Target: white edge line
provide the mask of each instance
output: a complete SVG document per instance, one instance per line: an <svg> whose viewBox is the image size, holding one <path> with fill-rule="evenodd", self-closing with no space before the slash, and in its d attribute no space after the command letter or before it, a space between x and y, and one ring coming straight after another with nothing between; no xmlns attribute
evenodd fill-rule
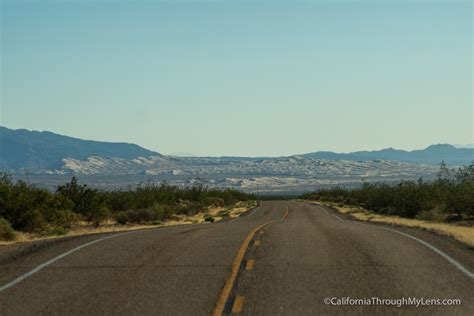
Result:
<svg viewBox="0 0 474 316"><path fill-rule="evenodd" d="M416 241L427 247L436 253L444 258L462 272L470 278L474 278L474 273L470 271L460 263L441 250L421 239L395 229L388 228L374 225L362 223L358 221L351 220L349 222L361 225L385 230L397 233L411 239ZM326 214L330 215L329 214L324 208L319 205L315 205L322 209ZM337 218L341 221L345 221L333 214L330 214Z"/></svg>
<svg viewBox="0 0 474 316"><path fill-rule="evenodd" d="M334 214L327 212L327 210L326 210L322 207L318 205L315 205L319 208L325 212L325 214L330 215L334 217L338 220L342 222L343 222L345 221L338 216Z"/></svg>
<svg viewBox="0 0 474 316"><path fill-rule="evenodd" d="M104 237L87 243L79 246L68 251L47 261L28 272L15 279L8 283L0 286L0 292L1 292L11 287L27 278L43 269L48 266L61 259L79 250L99 242L108 239L128 234L138 232L144 230L137 230L133 231L127 232ZM257 206L248 217L252 216L261 206ZM173 225L175 226L162 227L165 228L169 228L183 226L187 225ZM240 218L240 216L232 220L228 222L234 221Z"/></svg>
<svg viewBox="0 0 474 316"><path fill-rule="evenodd" d="M326 211L328 210L326 210L322 207L318 205L316 205L317 207L324 211L325 214L329 215L330 214ZM313 203L312 205L314 205Z"/></svg>
<svg viewBox="0 0 474 316"><path fill-rule="evenodd" d="M68 251L47 261L28 272L18 277L12 281L0 287L0 292L5 290L11 287L27 278L43 269L44 268L65 257L79 250L99 242L108 239L116 237L125 235L130 233L137 232L135 231L130 232L122 233L104 237L87 243L79 246Z"/></svg>
<svg viewBox="0 0 474 316"><path fill-rule="evenodd" d="M94 240L85 244L83 244L66 252L51 259L41 264L35 268L28 272L20 276L6 284L0 286L0 292L1 292L13 286L27 278L59 260L79 250L89 246L107 239L113 238L129 234L147 231L152 229L141 229L120 233L108 236ZM189 225L181 225L173 225L161 227L155 227L158 228L165 229L167 228L184 227Z"/></svg>
<svg viewBox="0 0 474 316"><path fill-rule="evenodd" d="M375 225L371 225L354 221L350 221L352 222L361 225L385 230L397 233L420 243L427 247L444 258L462 272L470 278L474 278L474 273L470 271L460 263L441 250L435 247L429 243L419 238L415 237L411 235L397 230L384 227L380 227Z"/></svg>
<svg viewBox="0 0 474 316"><path fill-rule="evenodd" d="M261 208L261 206L257 206L247 217L249 217L253 216L256 212L257 210ZM240 216L239 217L240 219Z"/></svg>

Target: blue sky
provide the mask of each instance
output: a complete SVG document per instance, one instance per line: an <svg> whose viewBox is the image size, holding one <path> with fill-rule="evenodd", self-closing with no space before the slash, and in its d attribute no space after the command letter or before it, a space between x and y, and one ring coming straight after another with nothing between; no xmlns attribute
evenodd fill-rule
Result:
<svg viewBox="0 0 474 316"><path fill-rule="evenodd" d="M416 149L435 143L473 143L472 62L472 3L468 1L223 1L2 1L1 32L1 93L0 126L50 131L86 139L132 142L163 153L190 152L199 155L286 155L320 150L349 151L389 147Z"/></svg>

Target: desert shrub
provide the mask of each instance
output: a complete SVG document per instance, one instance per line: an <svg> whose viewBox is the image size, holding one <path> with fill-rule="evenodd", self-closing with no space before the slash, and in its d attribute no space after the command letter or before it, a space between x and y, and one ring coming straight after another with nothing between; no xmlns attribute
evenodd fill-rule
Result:
<svg viewBox="0 0 474 316"><path fill-rule="evenodd" d="M43 212L45 219L50 225L55 226L59 226L65 228L71 228L74 224L78 222L81 217L80 215L75 213L70 210L66 209L62 209L54 210L56 209L51 209Z"/></svg>
<svg viewBox="0 0 474 316"><path fill-rule="evenodd" d="M215 219L212 215L208 214L207 213L204 217L204 221L207 222L211 222L212 224L215 220Z"/></svg>
<svg viewBox="0 0 474 316"><path fill-rule="evenodd" d="M206 205L211 206L220 207L225 205L225 202L223 198L215 197L208 197L204 199L203 203Z"/></svg>
<svg viewBox="0 0 474 316"><path fill-rule="evenodd" d="M59 226L59 230L69 228L74 225L77 221L82 220L98 225L105 219L114 218L120 223L143 223L163 221L174 217L178 214L193 215L204 210L209 206L220 206L256 198L252 195L231 189L221 190L208 188L202 185L186 187L171 186L165 183L157 185L150 183L143 184L132 190L101 191L89 187L85 184L80 184L77 178L73 177L70 182L59 186L55 192L38 188L21 181L14 182L9 174L0 172L0 217L8 221L15 230L37 233L45 233Z"/></svg>
<svg viewBox="0 0 474 316"><path fill-rule="evenodd" d="M193 201L184 201L178 205L174 208L176 214L184 214L189 216L194 215L204 210L205 206L199 202Z"/></svg>
<svg viewBox="0 0 474 316"><path fill-rule="evenodd" d="M120 224L135 223L139 223L143 224L148 223L154 223L162 221L170 217L171 215L171 210L167 207L159 205L155 205L152 209L144 209L123 211L116 213L114 217L116 221Z"/></svg>
<svg viewBox="0 0 474 316"><path fill-rule="evenodd" d="M0 240L6 241L10 241L15 239L15 233L9 222L5 219L4 218L0 218Z"/></svg>
<svg viewBox="0 0 474 316"><path fill-rule="evenodd" d="M417 214L416 219L427 221L440 222L444 221L447 217L446 213L440 209L438 208L433 208L435 209L421 211Z"/></svg>
<svg viewBox="0 0 474 316"><path fill-rule="evenodd" d="M460 185L455 189L451 189L450 194L447 199L447 210L455 213L459 211L463 211L466 215L473 216L474 214L474 182L468 182L466 181Z"/></svg>
<svg viewBox="0 0 474 316"><path fill-rule="evenodd" d="M171 218L171 217L173 213L172 209L170 206L163 204L155 204L152 209L155 214L156 218L156 220L163 221L167 219Z"/></svg>
<svg viewBox="0 0 474 316"><path fill-rule="evenodd" d="M140 216L136 210L129 210L127 211L123 211L116 214L116 218L117 222L121 224L134 223L138 223L140 218Z"/></svg>
<svg viewBox="0 0 474 316"><path fill-rule="evenodd" d="M73 177L70 183L58 187L57 192L63 198L70 200L73 204L72 208L74 212L83 215L87 221L99 221L107 217L108 211L105 202L105 196L95 189L88 188L86 184L80 185L79 186L77 178Z"/></svg>
<svg viewBox="0 0 474 316"><path fill-rule="evenodd" d="M452 214L448 215L444 221L448 223L457 222L463 220L463 216L460 214Z"/></svg>
<svg viewBox="0 0 474 316"><path fill-rule="evenodd" d="M21 230L31 233L40 233L44 230L45 230L47 226L47 222L44 216L41 211L34 209L26 212L25 212L21 218L20 223Z"/></svg>
<svg viewBox="0 0 474 316"><path fill-rule="evenodd" d="M303 195L303 199L313 199L338 203L356 205L378 213L437 221L447 220L450 215L456 216L462 214L468 217L474 215L474 164L454 170L448 169L445 163L441 163L438 179L431 182L425 182L421 179L417 181L404 181L391 185L384 183L366 183L361 187L351 190L339 187L321 190L316 192Z"/></svg>
<svg viewBox="0 0 474 316"><path fill-rule="evenodd" d="M133 215L133 222L138 223L148 223L157 220L157 213L150 209L140 209L142 210L137 210L132 213Z"/></svg>
<svg viewBox="0 0 474 316"><path fill-rule="evenodd" d="M121 211L114 214L114 217L117 222L118 223L123 225L128 223L129 221L129 220L128 216L127 211Z"/></svg>

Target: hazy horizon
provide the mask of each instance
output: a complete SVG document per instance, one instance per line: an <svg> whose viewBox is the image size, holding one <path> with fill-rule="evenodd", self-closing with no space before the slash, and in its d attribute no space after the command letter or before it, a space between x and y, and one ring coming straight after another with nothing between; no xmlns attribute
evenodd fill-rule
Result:
<svg viewBox="0 0 474 316"><path fill-rule="evenodd" d="M220 156L216 155L203 155L205 156L198 155L188 152L160 152L156 151L160 154L171 156L186 157L231 157L229 156L240 157L256 158L265 157L286 157L283 155L276 155L256 156L234 155L224 155ZM466 144L459 144L437 143L433 143L420 148L416 148L411 150L421 150L425 149L430 146L437 145L451 145L457 148L468 149L474 148L474 143ZM392 146L387 146L380 148L373 148L356 150L348 152L334 151L335 153L346 154L361 151L377 151L385 149L390 149L412 151L404 148L396 148ZM15 130L27 130L33 132L49 132L63 136L66 136L74 138L78 138L73 135L60 134L50 130L32 130L24 128L12 129ZM306 154L314 152L325 152L330 150L320 149L316 149L306 152L294 153L286 156L290 156ZM79 138L86 141L108 142L110 141L99 139L85 139ZM146 149L151 150L151 149L136 143L131 143L139 146ZM115 143L129 143L131 142L119 141Z"/></svg>
<svg viewBox="0 0 474 316"><path fill-rule="evenodd" d="M184 152L199 156L283 156L323 150L346 153L361 150L374 150L390 147L407 150L421 149L437 143L473 144L472 67L472 3L468 1L383 1L288 2L168 1L94 1L63 1L1 1L1 88L0 125L15 129L45 130L77 138L117 142L130 142L164 154Z"/></svg>

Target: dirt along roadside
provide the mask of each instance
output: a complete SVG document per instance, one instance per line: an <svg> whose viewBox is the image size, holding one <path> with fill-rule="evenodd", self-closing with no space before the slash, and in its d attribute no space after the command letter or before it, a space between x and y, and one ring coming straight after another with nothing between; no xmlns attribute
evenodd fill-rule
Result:
<svg viewBox="0 0 474 316"><path fill-rule="evenodd" d="M140 230L160 227L195 224L219 222L227 218L236 218L258 206L258 201L246 201L244 202L239 202L232 206L224 207L208 207L201 212L193 215L186 215L184 214L174 215L173 218L159 223L127 224L120 224L113 220L107 220L101 223L97 226L91 225L91 223L83 222L72 227L57 234L46 235L25 233L16 231L14 240L8 241L4 241L0 240L0 247L11 244L50 239L75 236L127 231Z"/></svg>
<svg viewBox="0 0 474 316"><path fill-rule="evenodd" d="M306 200L305 202L327 206L332 208L343 214L347 214L353 217L354 219L364 221L384 223L397 226L404 226L432 231L439 234L451 237L471 247L474 247L474 226L464 222L456 223L448 223L429 221L399 217L399 216L380 214L375 213L357 206L341 205L337 203L322 201L312 201Z"/></svg>

